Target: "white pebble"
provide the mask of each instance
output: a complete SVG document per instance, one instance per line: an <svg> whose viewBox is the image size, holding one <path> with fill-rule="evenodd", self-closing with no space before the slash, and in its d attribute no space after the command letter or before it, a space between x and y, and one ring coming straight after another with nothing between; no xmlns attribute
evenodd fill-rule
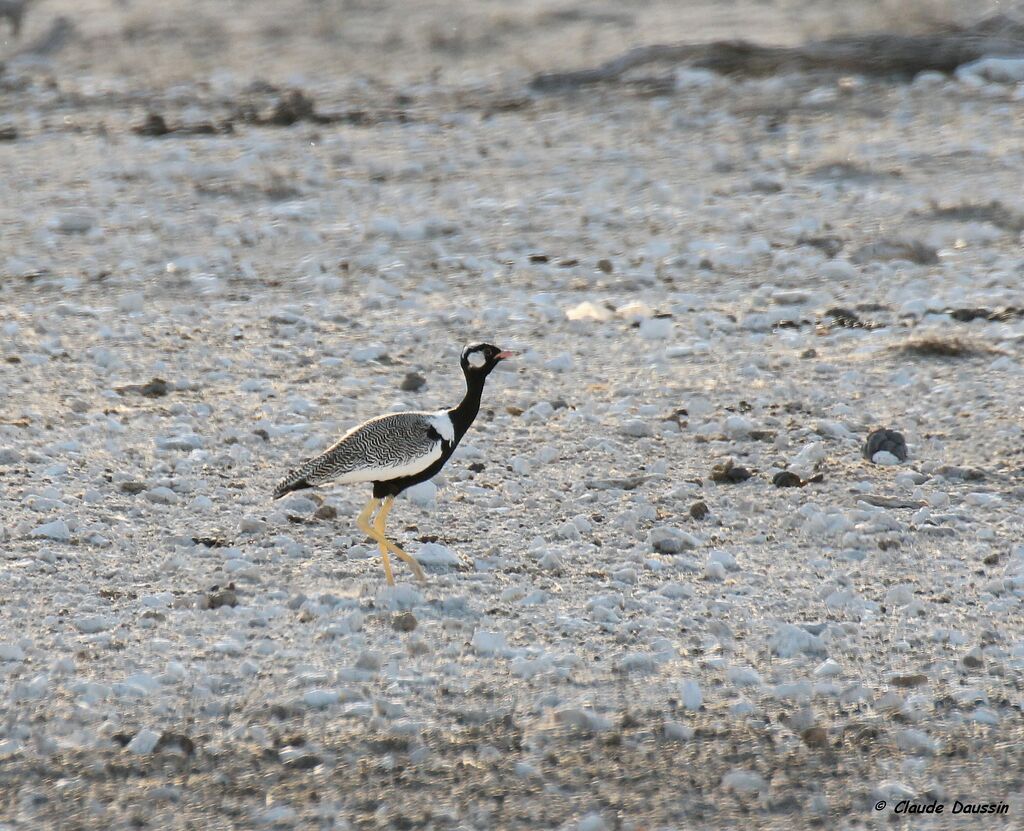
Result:
<svg viewBox="0 0 1024 831"><path fill-rule="evenodd" d="M680 687L681 700L684 707L691 711L696 711L700 709L703 703L703 696L698 682L692 679L688 679L681 682Z"/></svg>
<svg viewBox="0 0 1024 831"><path fill-rule="evenodd" d="M507 649L507 644L505 634L488 632L481 630L477 630L472 638L471 645L478 655L491 656L503 652Z"/></svg>
<svg viewBox="0 0 1024 831"><path fill-rule="evenodd" d="M729 681L737 686L757 686L762 684L762 677L751 667L747 666L745 667L730 667L726 674Z"/></svg>
<svg viewBox="0 0 1024 831"><path fill-rule="evenodd" d="M646 340L664 340L673 337L674 325L672 318L666 317L645 319L640 323L639 332L640 337Z"/></svg>
<svg viewBox="0 0 1024 831"><path fill-rule="evenodd" d="M764 789L767 784L763 776L755 772L751 771L734 770L723 777L722 782L723 787L736 793L746 794L758 792Z"/></svg>
<svg viewBox="0 0 1024 831"><path fill-rule="evenodd" d="M139 755L146 755L152 753L160 739L161 733L145 728L138 732L128 744L126 749L130 752Z"/></svg>
<svg viewBox="0 0 1024 831"><path fill-rule="evenodd" d="M39 526L32 531L29 536L36 538L42 538L60 542L68 542L71 536L68 524L65 520L60 519Z"/></svg>
<svg viewBox="0 0 1024 831"><path fill-rule="evenodd" d="M654 433L653 427L647 422L640 419L628 419L622 425L621 430L625 435L638 438L652 436Z"/></svg>
<svg viewBox="0 0 1024 831"><path fill-rule="evenodd" d="M338 703L341 697L337 690L319 689L314 689L305 693L302 698L304 704L308 707L315 709L323 709Z"/></svg>
<svg viewBox="0 0 1024 831"><path fill-rule="evenodd" d="M898 457L888 451L883 450L875 453L872 457L872 462L877 465L886 466L892 466L899 465L900 461Z"/></svg>
<svg viewBox="0 0 1024 831"><path fill-rule="evenodd" d="M15 644L4 643L0 643L0 661L7 662L14 662L23 661L25 657L24 650L19 646Z"/></svg>
<svg viewBox="0 0 1024 831"><path fill-rule="evenodd" d="M453 567L459 564L458 556L446 546L436 543L424 543L415 553L415 558L422 566L447 567Z"/></svg>
<svg viewBox="0 0 1024 831"><path fill-rule="evenodd" d="M114 620L106 616L100 615L94 615L76 618L72 622L76 629L85 634L95 634L109 629L115 625Z"/></svg>
<svg viewBox="0 0 1024 831"><path fill-rule="evenodd" d="M404 494L413 504L425 510L434 510L436 507L438 488L434 482L430 481L426 481L417 484L407 489Z"/></svg>

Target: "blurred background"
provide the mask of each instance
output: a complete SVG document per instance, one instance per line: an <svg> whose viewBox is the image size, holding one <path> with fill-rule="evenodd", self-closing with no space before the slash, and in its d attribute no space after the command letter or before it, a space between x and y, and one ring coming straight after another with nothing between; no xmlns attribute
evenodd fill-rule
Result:
<svg viewBox="0 0 1024 831"><path fill-rule="evenodd" d="M2 0L9 19L24 7L20 37L4 36L2 58L8 60L52 34L55 21L63 16L70 25L67 38L44 51L60 74L122 78L135 88L206 77L219 72L280 82L302 78L349 76L406 83L430 80L447 83L475 81L603 60L630 46L649 43L743 37L770 44L793 44L814 37L871 31L920 32L941 24L966 22L997 12L1011 15L1021 2L934 0L710 0L630 2L515 1L403 0L177 0L168 3L145 0Z"/></svg>

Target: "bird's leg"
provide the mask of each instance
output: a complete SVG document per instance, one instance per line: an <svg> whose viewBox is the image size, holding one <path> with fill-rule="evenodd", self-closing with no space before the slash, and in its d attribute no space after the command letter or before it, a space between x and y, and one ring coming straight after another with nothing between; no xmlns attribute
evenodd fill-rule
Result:
<svg viewBox="0 0 1024 831"><path fill-rule="evenodd" d="M421 583L426 583L426 578L418 561L391 541L386 538L385 523L394 503L394 496L388 496L383 501L383 505L375 520L374 525L382 541L382 545L386 544L389 549L410 566L416 577Z"/></svg>
<svg viewBox="0 0 1024 831"><path fill-rule="evenodd" d="M358 528L368 536L377 542L381 553L388 586L394 586L395 582L388 554L386 539L368 521L382 501L376 498L371 498L357 518L356 523Z"/></svg>

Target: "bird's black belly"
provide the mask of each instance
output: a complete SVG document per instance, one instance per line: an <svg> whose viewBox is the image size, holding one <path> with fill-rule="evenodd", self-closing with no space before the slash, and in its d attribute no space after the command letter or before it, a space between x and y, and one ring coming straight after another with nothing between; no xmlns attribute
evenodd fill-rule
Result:
<svg viewBox="0 0 1024 831"><path fill-rule="evenodd" d="M373 482L373 497L379 499L391 496L396 496L406 489L412 486L428 480L437 474L444 466L454 451L455 445L443 440L442 445L442 456L428 467L418 473L398 478Z"/></svg>

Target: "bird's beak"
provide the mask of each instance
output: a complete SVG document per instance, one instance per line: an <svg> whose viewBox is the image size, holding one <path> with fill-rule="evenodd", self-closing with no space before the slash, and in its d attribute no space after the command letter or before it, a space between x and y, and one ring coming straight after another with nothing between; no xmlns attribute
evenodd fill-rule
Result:
<svg viewBox="0 0 1024 831"><path fill-rule="evenodd" d="M502 360L518 356L520 353L516 351L507 350L499 353L495 356L495 360Z"/></svg>

